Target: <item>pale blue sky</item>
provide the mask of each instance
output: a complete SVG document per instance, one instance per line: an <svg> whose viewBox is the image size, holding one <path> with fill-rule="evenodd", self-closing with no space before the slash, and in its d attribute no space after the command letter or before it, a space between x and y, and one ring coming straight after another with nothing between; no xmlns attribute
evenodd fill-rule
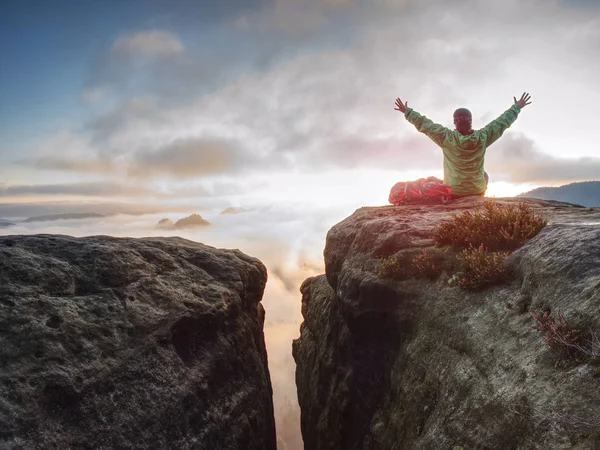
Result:
<svg viewBox="0 0 600 450"><path fill-rule="evenodd" d="M198 44L206 51L230 51L232 47L222 38L212 50L207 42L213 39L219 24L246 11L260 10L266 3L260 0L244 0L220 2L191 2L187 0L168 1L148 0L106 1L96 0L36 0L6 0L0 19L0 53L2 62L0 69L0 137L3 143L9 142L17 145L52 132L58 126L66 121L75 121L87 112L80 98L81 92L103 76L110 76L102 66L106 64L106 52L117 36L136 30L158 29L171 31Z"/></svg>

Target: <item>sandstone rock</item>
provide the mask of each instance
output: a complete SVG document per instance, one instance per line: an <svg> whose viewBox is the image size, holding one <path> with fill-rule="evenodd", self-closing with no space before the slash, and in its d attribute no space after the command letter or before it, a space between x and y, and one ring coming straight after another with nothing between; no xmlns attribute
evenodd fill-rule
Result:
<svg viewBox="0 0 600 450"><path fill-rule="evenodd" d="M575 329L600 332L600 209L584 208L552 201L524 200L549 218L551 224L507 259L514 276L505 284L472 293L447 284L447 271L434 281L409 277L396 281L383 279L377 271L382 258L395 254L408 265L416 252L434 247L432 232L441 221L450 218L451 213L473 207L482 199L463 199L447 205L363 208L329 230L325 251L326 275L306 280L301 289L303 321L300 338L293 345L299 401L302 412L302 433L307 450L331 449L451 449L458 445L468 449L585 449L600 448L596 430L600 428L600 379L594 376L598 362L587 360L576 366L555 367L552 356L538 334L529 329L534 323L529 312L560 309ZM500 199L508 204L518 199Z"/></svg>
<svg viewBox="0 0 600 450"><path fill-rule="evenodd" d="M193 228L202 227L210 225L210 223L197 214L194 214L179 220L174 224L174 228L179 230L182 229L186 229Z"/></svg>
<svg viewBox="0 0 600 450"><path fill-rule="evenodd" d="M236 250L221 250L178 238L134 239L102 237L74 238L63 236L0 236L0 448L21 449L243 449L276 449L272 397L263 332L264 311L260 302L266 282L266 269L259 261Z"/></svg>

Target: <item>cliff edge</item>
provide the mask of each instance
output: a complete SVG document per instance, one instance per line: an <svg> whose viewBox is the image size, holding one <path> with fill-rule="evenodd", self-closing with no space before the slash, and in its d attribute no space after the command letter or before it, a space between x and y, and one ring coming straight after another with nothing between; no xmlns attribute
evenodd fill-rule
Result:
<svg viewBox="0 0 600 450"><path fill-rule="evenodd" d="M300 338L293 343L302 432L306 449L382 450L565 449L600 449L600 363L587 355L567 363L556 358L537 331L531 313L563 314L571 327L580 331L582 342L600 331L600 209L584 208L552 201L525 199L525 203L548 219L548 226L503 261L510 275L500 283L469 291L453 282L452 249L442 249L433 242L436 228L454 214L477 207L483 199L462 199L443 206L363 207L328 231L325 252L326 275L307 279L301 287L303 318ZM434 277L416 277L410 266L422 251L443 251L446 261ZM382 263L394 255L400 277L384 277ZM519 199L498 199L498 204L515 205Z"/></svg>
<svg viewBox="0 0 600 450"><path fill-rule="evenodd" d="M236 250L221 250L178 238L133 239L104 237L72 238L61 235L0 236L0 449L144 449L148 448L276 450L271 386L263 333L264 311L260 303L268 274L261 262Z"/></svg>

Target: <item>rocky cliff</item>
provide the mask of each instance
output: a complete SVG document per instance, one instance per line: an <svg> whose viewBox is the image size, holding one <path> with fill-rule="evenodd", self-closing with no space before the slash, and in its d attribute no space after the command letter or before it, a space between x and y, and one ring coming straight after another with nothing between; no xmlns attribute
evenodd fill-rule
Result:
<svg viewBox="0 0 600 450"><path fill-rule="evenodd" d="M276 443L271 390L263 333L264 311L260 303L268 274L261 262L236 250L221 250L178 238L132 239L103 237L73 238L62 236L0 236L0 449L236 449L275 450Z"/></svg>
<svg viewBox="0 0 600 450"><path fill-rule="evenodd" d="M454 213L473 208L482 199L463 199L445 206L363 207L329 231L324 254L327 274L306 280L301 288L303 321L300 338L293 345L302 431L306 449L378 449L385 450L520 449L600 449L600 364L587 356L569 364L559 364L535 330L531 312L562 312L571 326L581 331L581 336L600 330L600 209L583 208L551 201L525 200L550 221L540 233L505 259L512 275L501 284L471 292L449 283L451 267L446 266L434 279L414 277L410 272L411 257L424 249L435 250L434 229ZM381 261L394 254L407 275L393 280L381 276ZM499 203L511 203L517 200L503 199Z"/></svg>

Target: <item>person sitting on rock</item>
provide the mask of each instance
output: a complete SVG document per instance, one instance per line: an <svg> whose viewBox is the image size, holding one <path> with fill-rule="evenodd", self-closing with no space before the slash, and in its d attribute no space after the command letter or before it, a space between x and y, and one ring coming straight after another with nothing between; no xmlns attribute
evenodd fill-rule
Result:
<svg viewBox="0 0 600 450"><path fill-rule="evenodd" d="M487 188L488 177L484 169L484 158L487 147L494 143L516 119L521 109L530 104L531 96L524 92L519 101L513 96L514 104L507 111L480 130L472 130L472 114L467 108L459 108L454 113L455 130L451 130L431 120L408 107L408 102L404 103L397 97L394 109L404 114L405 118L415 126L417 130L425 134L442 148L444 157L444 183L451 185L453 198L469 196L483 196Z"/></svg>

